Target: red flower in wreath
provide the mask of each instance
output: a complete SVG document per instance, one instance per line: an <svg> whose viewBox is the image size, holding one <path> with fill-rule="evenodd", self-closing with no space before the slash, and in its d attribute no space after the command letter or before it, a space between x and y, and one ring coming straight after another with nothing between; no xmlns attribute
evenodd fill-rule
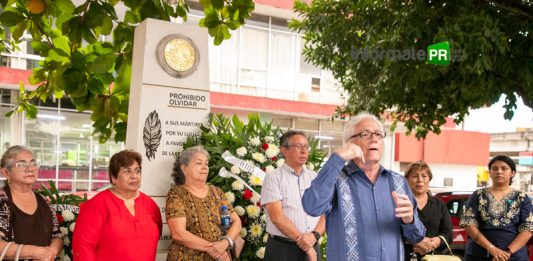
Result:
<svg viewBox="0 0 533 261"><path fill-rule="evenodd" d="M61 214L57 213L56 212L56 216L58 220L58 223L61 224L64 222L64 219Z"/></svg>
<svg viewBox="0 0 533 261"><path fill-rule="evenodd" d="M252 198L253 194L251 190L245 189L243 193L243 198L246 200L250 200Z"/></svg>
<svg viewBox="0 0 533 261"><path fill-rule="evenodd" d="M262 146L263 150L267 150L269 146L267 143L266 143L262 144Z"/></svg>
<svg viewBox="0 0 533 261"><path fill-rule="evenodd" d="M275 156L272 158L272 161L277 161L278 158Z"/></svg>

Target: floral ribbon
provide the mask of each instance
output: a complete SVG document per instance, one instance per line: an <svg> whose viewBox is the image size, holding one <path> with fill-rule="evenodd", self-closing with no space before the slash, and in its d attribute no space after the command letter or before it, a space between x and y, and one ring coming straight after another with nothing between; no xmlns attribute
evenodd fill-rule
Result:
<svg viewBox="0 0 533 261"><path fill-rule="evenodd" d="M54 211L59 212L57 211L62 211L66 210L70 211L74 213L79 213L80 208L78 206L66 204L53 204L51 205L54 210Z"/></svg>
<svg viewBox="0 0 533 261"><path fill-rule="evenodd" d="M222 155L222 157L225 161L234 165L238 167L242 170L258 177L262 182L267 174L258 167L234 156L230 152L226 150ZM235 174L227 170L226 168L222 167L219 171L218 175L225 178L232 177L242 183L253 192L256 194L259 194L246 182L242 178Z"/></svg>
<svg viewBox="0 0 533 261"><path fill-rule="evenodd" d="M242 170L246 172L248 172L258 177L263 181L266 175L266 173L258 167L234 156L230 152L226 150L222 155L222 158L226 161L238 167Z"/></svg>

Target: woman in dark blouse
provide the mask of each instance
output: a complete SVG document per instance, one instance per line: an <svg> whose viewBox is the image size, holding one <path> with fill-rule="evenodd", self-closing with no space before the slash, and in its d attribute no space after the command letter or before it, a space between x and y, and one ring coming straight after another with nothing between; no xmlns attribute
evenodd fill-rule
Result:
<svg viewBox="0 0 533 261"><path fill-rule="evenodd" d="M21 146L12 146L4 153L0 161L0 170L7 180L6 186L0 189L0 251L5 253L4 259L13 259L54 260L63 247L63 242L55 212L48 204L43 197L34 192L32 188L37 180L39 167L33 154L29 149Z"/></svg>
<svg viewBox="0 0 533 261"><path fill-rule="evenodd" d="M467 232L469 236L466 247L465 260L499 260L524 261L529 260L526 244L532 235L533 227L533 207L530 199L525 193L515 190L510 185L517 170L514 161L506 156L495 156L488 165L493 186L474 191L467 203L460 224Z"/></svg>
<svg viewBox="0 0 533 261"><path fill-rule="evenodd" d="M406 260L410 260L415 255L418 260L427 253L433 251L439 252L445 249L446 245L440 237L444 237L449 244L451 244L452 238L452 228L451 219L446 206L444 202L432 196L429 191L429 183L432 179L432 173L428 165L422 161L418 161L409 165L407 170L405 176L414 195L417 202L418 209L417 209L419 218L426 228L426 235L422 241L414 245L405 244L405 248Z"/></svg>

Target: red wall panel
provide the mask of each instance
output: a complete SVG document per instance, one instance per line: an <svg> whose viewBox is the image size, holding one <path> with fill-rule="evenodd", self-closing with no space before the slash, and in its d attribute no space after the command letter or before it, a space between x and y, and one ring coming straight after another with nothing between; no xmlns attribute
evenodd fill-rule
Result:
<svg viewBox="0 0 533 261"><path fill-rule="evenodd" d="M417 140L414 135L408 136L402 133L396 133L395 161L404 162L412 162L418 160L423 160L429 163L468 165L484 165L488 162L490 154L489 152L490 134L486 133L455 130L443 130L439 136L432 133L428 134L425 140Z"/></svg>

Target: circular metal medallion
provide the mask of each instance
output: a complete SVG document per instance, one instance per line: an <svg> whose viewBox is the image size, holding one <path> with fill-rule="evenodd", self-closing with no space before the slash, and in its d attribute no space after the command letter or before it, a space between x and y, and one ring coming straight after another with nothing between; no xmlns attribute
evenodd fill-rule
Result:
<svg viewBox="0 0 533 261"><path fill-rule="evenodd" d="M200 56L197 47L191 39L182 35L177 34L173 34L162 39L158 45L157 50L157 59L161 67L169 74L175 77L182 78L187 77L195 71L199 63Z"/></svg>

